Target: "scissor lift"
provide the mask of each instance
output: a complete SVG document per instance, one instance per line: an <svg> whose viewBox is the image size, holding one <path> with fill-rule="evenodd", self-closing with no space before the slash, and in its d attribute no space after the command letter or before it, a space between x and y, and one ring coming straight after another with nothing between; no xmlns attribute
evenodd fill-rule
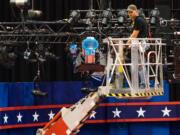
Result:
<svg viewBox="0 0 180 135"><path fill-rule="evenodd" d="M165 45L160 38L140 38L130 39L131 40L131 44L126 44L129 39L128 38L107 38L103 41L108 43L109 49L107 61L106 78L106 86L111 86L113 87L109 94L106 96L111 96L119 98L136 98L145 97L150 98L148 97L154 96L163 95L163 72L162 55L163 45ZM143 89L140 85L140 80L139 73L140 69L144 79L144 86ZM125 54L125 49L126 51L129 49L130 54L128 59L124 54Z"/></svg>
<svg viewBox="0 0 180 135"><path fill-rule="evenodd" d="M104 98L110 96L120 98L143 98L160 95L163 95L163 79L162 56L162 48L163 44L160 38L136 39L131 39L132 44L130 48L131 56L131 61L127 61L124 54L124 48L127 48L128 46L126 43L128 39L126 38L108 38L103 41L107 42L109 47L108 51L107 66L105 70L106 76L107 74L106 81L106 85L98 87L98 90L90 93L85 97L81 99L75 104L68 108L62 108L51 121L50 121L42 128L37 130L36 135L74 135L78 133L80 128L84 125L85 120L90 116L92 111L96 108L99 102ZM145 87L140 89L139 84L139 77L138 73L140 66L143 70L143 75L145 79ZM120 87L115 87L114 84L121 84ZM119 78L116 77L117 74L120 74ZM149 50L146 50L146 46L148 46Z"/></svg>

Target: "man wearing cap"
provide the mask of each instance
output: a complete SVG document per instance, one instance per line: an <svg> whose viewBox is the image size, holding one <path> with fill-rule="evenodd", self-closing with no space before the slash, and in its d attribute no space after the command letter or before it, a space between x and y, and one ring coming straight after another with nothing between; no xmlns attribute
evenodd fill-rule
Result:
<svg viewBox="0 0 180 135"><path fill-rule="evenodd" d="M129 5L127 9L128 15L132 21L133 26L133 30L130 36L128 41L127 42L128 46L129 45L128 49L129 48L134 45L137 45L137 42L140 42L136 40L132 40L132 38L147 38L148 36L148 25L144 17L143 16L139 16L138 10L136 6L137 5L132 4L130 5ZM145 69L146 71L145 67L141 66L140 65L139 70L140 84L140 88L145 88ZM142 49L142 45L140 49L139 47L140 52L144 49L144 53L146 49L147 51L147 48L148 47ZM139 60L140 62L140 59Z"/></svg>
<svg viewBox="0 0 180 135"><path fill-rule="evenodd" d="M133 22L133 30L129 38L144 38L148 37L148 25L145 19L141 16L140 17L136 6L137 5L130 4L132 5L129 5L127 9L128 15ZM130 43L130 40L127 41Z"/></svg>

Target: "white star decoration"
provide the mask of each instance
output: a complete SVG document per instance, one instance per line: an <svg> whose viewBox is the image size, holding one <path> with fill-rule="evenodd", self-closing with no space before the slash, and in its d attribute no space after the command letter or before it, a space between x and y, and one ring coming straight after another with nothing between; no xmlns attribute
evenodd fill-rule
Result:
<svg viewBox="0 0 180 135"><path fill-rule="evenodd" d="M120 118L120 113L122 112L118 110L118 109L117 107L115 111L112 111L114 115L113 117L116 118L116 117Z"/></svg>
<svg viewBox="0 0 180 135"><path fill-rule="evenodd" d="M94 111L93 110L89 118L91 119L94 118L95 119L96 112Z"/></svg>
<svg viewBox="0 0 180 135"><path fill-rule="evenodd" d="M147 114L152 115L151 112L153 112L153 110L150 110L146 111L142 105L138 110L134 110L133 113L135 112L137 113L136 118L138 117L138 118L147 116ZM165 106L161 109L159 109L159 112L162 113L161 117L169 117L173 114L170 113L173 111L169 106ZM122 112L119 107L114 107L112 111L112 113L111 118L113 115L113 118L117 118L117 119L122 117L121 114L122 116ZM18 118L16 120L17 123L21 123L25 122L26 119L24 117L26 116L21 112L19 112L15 115L13 115L14 118ZM32 118L33 122L39 122L41 117L40 118L40 113L39 113L36 111L33 112L35 113L30 115L32 115ZM10 119L11 117L7 116L10 114L5 113L2 115L2 119L4 123L5 124L6 124L10 123ZM56 115L55 114L51 109L49 112L50 113L46 113L46 117L50 116L49 117L49 120L54 119L52 118ZM99 112L93 111L92 111L89 117L89 119L96 119L97 117L97 115L95 115Z"/></svg>
<svg viewBox="0 0 180 135"><path fill-rule="evenodd" d="M19 114L17 116L17 122L19 122L17 123L22 122L22 117L23 117L19 111Z"/></svg>
<svg viewBox="0 0 180 135"><path fill-rule="evenodd" d="M169 112L170 114L171 110L168 110L167 105L164 110L160 110L163 112L163 117L168 116L169 117L170 116Z"/></svg>
<svg viewBox="0 0 180 135"><path fill-rule="evenodd" d="M36 111L32 116L33 116L33 121L38 121L39 113L38 115Z"/></svg>
<svg viewBox="0 0 180 135"><path fill-rule="evenodd" d="M144 117L144 113L147 112L141 108L143 107L140 107L140 109L136 111L138 113L138 117L142 117L140 116Z"/></svg>
<svg viewBox="0 0 180 135"><path fill-rule="evenodd" d="M5 114L4 118L3 116L4 121L4 125L6 123L8 123L8 116Z"/></svg>
<svg viewBox="0 0 180 135"><path fill-rule="evenodd" d="M55 113L52 112L52 109L51 112L47 115L49 116L49 120L50 120L54 117Z"/></svg>

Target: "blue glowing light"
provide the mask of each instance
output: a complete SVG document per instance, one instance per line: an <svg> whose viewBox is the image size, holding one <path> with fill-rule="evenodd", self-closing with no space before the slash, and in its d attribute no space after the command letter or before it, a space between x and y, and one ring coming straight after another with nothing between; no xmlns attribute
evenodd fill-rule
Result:
<svg viewBox="0 0 180 135"><path fill-rule="evenodd" d="M99 44L97 40L93 37L88 37L82 41L82 48L84 49L85 53L85 55L95 55L95 50L98 48Z"/></svg>
<svg viewBox="0 0 180 135"><path fill-rule="evenodd" d="M73 43L71 44L70 45L69 49L71 53L71 54L75 54L77 51L77 44Z"/></svg>

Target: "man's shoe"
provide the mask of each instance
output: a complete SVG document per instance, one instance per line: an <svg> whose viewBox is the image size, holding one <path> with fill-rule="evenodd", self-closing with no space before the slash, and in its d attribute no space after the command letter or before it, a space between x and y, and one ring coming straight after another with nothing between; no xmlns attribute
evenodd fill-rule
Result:
<svg viewBox="0 0 180 135"><path fill-rule="evenodd" d="M140 84L139 88L141 89L145 89L145 84L143 83L144 84Z"/></svg>

